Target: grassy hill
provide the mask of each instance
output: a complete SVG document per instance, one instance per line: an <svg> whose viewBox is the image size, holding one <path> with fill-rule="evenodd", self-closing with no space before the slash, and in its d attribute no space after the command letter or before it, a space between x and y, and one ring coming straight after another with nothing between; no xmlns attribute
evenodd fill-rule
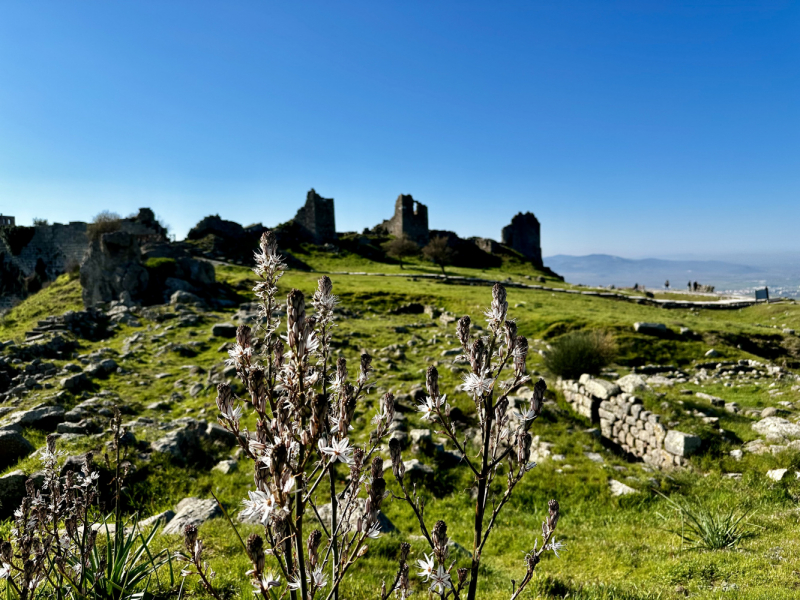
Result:
<svg viewBox="0 0 800 600"><path fill-rule="evenodd" d="M798 382L792 375L769 381L690 381L641 393L645 406L670 415L682 428L712 439L691 411L705 407L693 394L700 391L741 405L740 413L712 410L725 434L714 438L686 469L663 472L626 459L603 445L586 420L574 414L555 390L555 377L546 371L540 352L572 330L600 330L612 334L616 342L615 378L647 364L671 365L690 372L712 347L720 354L716 361L756 360L792 369L800 365L800 338L783 330L800 330L800 309L791 301L734 310L669 310L612 299L512 288L508 289L509 313L532 346L527 368L547 380L551 402L531 432L552 445L550 458L543 459L516 491L485 551L480 598L509 598L511 581L525 574L522 559L540 528L548 498L557 498L563 510L559 530L568 547L559 560L549 555L538 567L535 580L524 597L600 599L711 598L796 598L800 592L800 481L792 475L779 483L765 477L770 468L800 469L800 452L791 448L760 454L746 452L739 462L728 453L759 437L750 426L759 419L746 412L772 406L795 418L800 400ZM424 314L407 314L398 309L413 302L433 307L447 315L468 315L483 325L482 312L492 299L488 288L414 276L439 272L438 267L413 261L405 266L373 262L347 251L336 254L307 249L293 254L312 271L291 271L279 282L282 294L295 287L310 296L321 273L330 273L342 310L334 338L337 352L354 362L363 350L374 356L378 383L370 398L375 401L385 390L405 395L424 382L426 367L437 364L451 403L467 414L475 409L466 394L453 391L465 370L446 352L457 347L454 323ZM108 338L95 341L80 339L75 358L47 360L61 370L69 363L91 362L90 355L113 357L121 368L79 395L62 391L56 377L46 385L2 406L21 409L56 400L69 409L91 396L120 404L140 445L163 436L164 425L184 416L215 421L215 388L210 377L224 370L226 339L210 335L214 323L233 322L236 310L180 310L166 306L137 312L138 326L118 325ZM206 462L179 466L154 453L134 450L130 457L134 465L126 511L148 516L172 507L185 496L210 498L211 491L235 514L252 483L251 466L243 461L228 475L209 468L231 452L213 447ZM471 481L465 467L448 465L435 454L417 458L435 468L435 475L421 482L430 519L445 518L452 540L471 548ZM357 564L343 598L374 598L382 580L393 577L398 544L419 534L408 506L386 500L383 511L400 531L372 541L366 559ZM44 316L80 309L80 283L65 276L13 309L0 323L0 339L23 343L26 333ZM675 502L715 516L733 506L753 535L731 550L689 549L675 532L687 525ZM251 598L252 588L244 572L250 567L225 519L213 519L200 528L224 597ZM501 267L489 269L448 268L449 274L523 283L542 277L549 286L568 286L520 261L507 258ZM216 276L245 302L252 302L252 273L245 266L219 265ZM107 434L72 438L60 444L70 455L104 447ZM633 322L663 322L672 333L660 338L633 332ZM354 435L358 437L376 408L375 403L357 408ZM620 480L638 492L615 498L609 488L609 479ZM32 455L7 469L32 473L41 467ZM414 411L404 413L407 429L430 428ZM183 595L209 597L199 584L187 580ZM44 443L44 432L26 427L23 434L38 447ZM160 536L157 545L177 549L181 542L176 536ZM179 579L172 587L165 583L159 594L177 598ZM418 539L412 541L412 558L418 558L426 547ZM9 521L0 526L2 537L10 536ZM259 527L242 525L243 535Z"/></svg>

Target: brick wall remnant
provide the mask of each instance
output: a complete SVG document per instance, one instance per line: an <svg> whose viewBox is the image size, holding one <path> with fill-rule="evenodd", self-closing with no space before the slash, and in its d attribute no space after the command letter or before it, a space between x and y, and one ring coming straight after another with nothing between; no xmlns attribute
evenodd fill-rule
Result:
<svg viewBox="0 0 800 600"><path fill-rule="evenodd" d="M543 266L540 236L540 223L532 212L521 213L521 212L514 216L510 224L502 229L502 242L532 261L534 265L540 268Z"/></svg>
<svg viewBox="0 0 800 600"><path fill-rule="evenodd" d="M405 236L421 246L426 245L430 239L430 232L428 226L428 215L427 206L413 199L411 195L400 194L395 203L395 211L393 217L385 221L377 227L396 237Z"/></svg>
<svg viewBox="0 0 800 600"><path fill-rule="evenodd" d="M315 244L322 244L337 240L335 222L334 199L321 197L313 188L308 192L305 205L299 209L293 221L301 227L303 233Z"/></svg>
<svg viewBox="0 0 800 600"><path fill-rule="evenodd" d="M664 469L688 464L686 458L700 449L701 441L699 437L674 430L669 430L662 424L660 415L645 410L641 400L635 396L621 391L618 384L584 375L578 380L560 380L557 385L567 402L574 411L600 426L602 437L610 441L628 453L655 467Z"/></svg>
<svg viewBox="0 0 800 600"><path fill-rule="evenodd" d="M0 226L15 226L15 217L11 216L8 216L0 214Z"/></svg>

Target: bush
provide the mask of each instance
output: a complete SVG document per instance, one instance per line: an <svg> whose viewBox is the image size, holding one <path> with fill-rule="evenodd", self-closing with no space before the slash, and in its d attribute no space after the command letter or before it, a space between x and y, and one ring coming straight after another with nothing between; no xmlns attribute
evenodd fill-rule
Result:
<svg viewBox="0 0 800 600"><path fill-rule="evenodd" d="M95 216L92 222L87 227L87 236L91 242L98 241L103 234L117 231L120 229L121 219L120 215L106 210Z"/></svg>
<svg viewBox="0 0 800 600"><path fill-rule="evenodd" d="M577 379L584 373L596 375L613 360L616 352L616 346L610 334L599 331L576 331L564 335L556 340L544 358L545 367L554 375L569 379Z"/></svg>

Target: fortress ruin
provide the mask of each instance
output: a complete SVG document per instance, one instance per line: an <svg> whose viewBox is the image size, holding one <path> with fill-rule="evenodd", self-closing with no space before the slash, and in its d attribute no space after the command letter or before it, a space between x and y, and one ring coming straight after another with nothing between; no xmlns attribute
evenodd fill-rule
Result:
<svg viewBox="0 0 800 600"><path fill-rule="evenodd" d="M335 223L334 202L333 198L322 198L313 188L308 192L305 205L299 209L293 220L313 243L320 244L331 242L337 239Z"/></svg>
<svg viewBox="0 0 800 600"><path fill-rule="evenodd" d="M411 195L400 194L395 203L395 211L393 217L385 221L375 229L384 229L389 234L399 238L404 235L419 245L424 245L428 243L430 236L428 225L428 215L427 206L413 199Z"/></svg>
<svg viewBox="0 0 800 600"><path fill-rule="evenodd" d="M502 229L502 243L516 251L532 261L535 266L541 268L543 264L540 237L540 223L533 213L529 212L523 213L520 212L515 215L510 224Z"/></svg>

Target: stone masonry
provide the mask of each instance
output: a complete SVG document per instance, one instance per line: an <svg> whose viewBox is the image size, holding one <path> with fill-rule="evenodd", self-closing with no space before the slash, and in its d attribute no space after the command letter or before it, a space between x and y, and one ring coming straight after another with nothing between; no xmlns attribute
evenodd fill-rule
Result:
<svg viewBox="0 0 800 600"><path fill-rule="evenodd" d="M533 213L527 212L515 215L510 224L502 229L502 242L532 261L534 265L540 268L543 266L540 236L540 223Z"/></svg>
<svg viewBox="0 0 800 600"><path fill-rule="evenodd" d="M428 243L430 236L428 225L428 215L427 206L413 199L411 195L400 194L397 199L395 205L395 212L392 218L383 222L378 228L383 229L388 233L396 237L405 236L420 245L424 245Z"/></svg>
<svg viewBox="0 0 800 600"><path fill-rule="evenodd" d="M701 441L699 437L674 430L668 430L661 422L661 417L644 409L641 399L631 394L622 392L618 384L584 375L578 380L560 380L557 385L574 411L600 426L602 437L612 442L626 452L658 468L667 468L686 465L686 458L700 449Z"/></svg>
<svg viewBox="0 0 800 600"><path fill-rule="evenodd" d="M15 217L0 214L0 226L15 226Z"/></svg>
<svg viewBox="0 0 800 600"><path fill-rule="evenodd" d="M335 241L337 237L335 223L334 200L330 198L322 198L313 188L308 192L305 205L299 209L293 221L300 227L313 243L320 244Z"/></svg>

